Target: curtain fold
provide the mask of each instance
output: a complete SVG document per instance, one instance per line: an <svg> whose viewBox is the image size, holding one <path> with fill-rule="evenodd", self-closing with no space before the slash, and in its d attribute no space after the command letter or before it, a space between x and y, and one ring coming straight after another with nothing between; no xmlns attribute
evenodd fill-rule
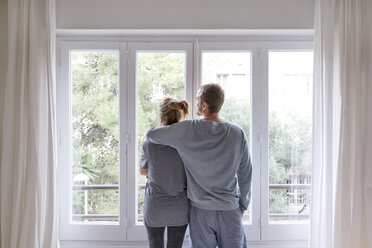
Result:
<svg viewBox="0 0 372 248"><path fill-rule="evenodd" d="M372 62L371 21L370 14L372 10L370 0L315 0L314 101L314 155L310 244L310 248L363 248L372 247L372 212L366 210L372 206L372 186L371 182L372 170L371 166L372 160L372 133L371 126L372 108L370 108L372 100Z"/></svg>
<svg viewBox="0 0 372 248"><path fill-rule="evenodd" d="M58 247L57 232L56 150L55 95L55 0L8 0L8 31L9 43L8 70L5 94L1 180L1 246L5 248L26 247Z"/></svg>

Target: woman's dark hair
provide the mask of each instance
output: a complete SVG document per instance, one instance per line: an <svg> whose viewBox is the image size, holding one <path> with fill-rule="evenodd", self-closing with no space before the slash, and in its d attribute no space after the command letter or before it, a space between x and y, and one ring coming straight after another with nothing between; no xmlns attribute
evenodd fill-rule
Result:
<svg viewBox="0 0 372 248"><path fill-rule="evenodd" d="M187 101L183 100L179 101L175 99L168 97L167 97L160 103L160 107L159 112L164 125L169 125L182 121L186 119L188 115L188 109L189 105Z"/></svg>

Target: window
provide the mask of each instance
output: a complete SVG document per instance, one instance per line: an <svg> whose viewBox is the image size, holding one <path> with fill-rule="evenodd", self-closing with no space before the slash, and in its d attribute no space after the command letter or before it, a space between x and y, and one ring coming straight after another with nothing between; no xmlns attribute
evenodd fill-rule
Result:
<svg viewBox="0 0 372 248"><path fill-rule="evenodd" d="M60 234L61 240L86 240L93 239L126 240L126 234L126 156L126 146L124 125L125 121L126 111L124 79L122 72L126 65L121 59L122 51L119 44L102 42L90 43L73 42L61 44L60 49L57 90L57 113L59 168Z"/></svg>
<svg viewBox="0 0 372 248"><path fill-rule="evenodd" d="M270 51L269 54L269 222L273 223L278 222L301 222L309 220L310 206L310 193L311 177L312 155L312 93L309 89L309 84L312 80L312 52L294 51Z"/></svg>
<svg viewBox="0 0 372 248"><path fill-rule="evenodd" d="M251 203L243 218L248 241L281 240L307 240L312 158L312 58L311 43L301 41L239 42L189 41L185 38L172 42L165 38L152 40L122 40L107 42L97 38L96 42L70 41L59 40L57 96L58 145L60 174L60 236L62 240L98 240L143 241L147 238L142 214L144 191L146 179L138 173L139 154L146 131L159 123L157 107L163 97L169 96L190 101L191 117L197 118L195 111L195 95L200 85L208 83L218 83L225 89L225 102L221 112L221 117L242 127L247 136L253 165L253 177Z"/></svg>
<svg viewBox="0 0 372 248"><path fill-rule="evenodd" d="M312 51L302 47L298 48L294 47L290 50L286 46L280 47L265 50L263 67L265 78L265 92L264 96L265 112L263 134L263 156L261 172L261 185L262 193L261 197L262 235L263 239L280 240L292 238L292 233L296 233L297 238L305 240L308 236L308 228L310 209L310 197L312 154L312 71L313 56Z"/></svg>
<svg viewBox="0 0 372 248"><path fill-rule="evenodd" d="M201 51L201 59L202 63L201 70L201 84L216 83L222 86L225 92L225 101L219 115L225 120L238 124L244 131L248 140L250 140L251 126L251 51L239 51L235 52L229 51L209 51L207 49ZM248 209L243 218L244 223L251 224L251 209ZM251 148L251 144L249 144L250 150Z"/></svg>
<svg viewBox="0 0 372 248"><path fill-rule="evenodd" d="M70 51L71 75L71 138L72 168L71 172L72 186L71 202L72 206L71 218L73 223L84 222L118 222L119 210L119 125L119 51Z"/></svg>
<svg viewBox="0 0 372 248"><path fill-rule="evenodd" d="M174 52L164 51L136 51L137 83L138 88L137 93L137 157L139 162L139 158L141 147L147 131L152 127L159 125L158 107L161 100L166 96L171 96L180 99L185 99L186 67L186 53L183 51ZM137 223L141 223L143 221L142 217L144 192L146 182L146 178L137 173L138 191L137 198L138 204L137 214Z"/></svg>
<svg viewBox="0 0 372 248"><path fill-rule="evenodd" d="M128 118L133 121L128 122L127 132L129 137L128 150L128 163L132 165L128 167L128 176L127 184L132 189L128 193L128 197L131 203L127 205L128 217L128 223L127 232L132 240L146 240L145 230L142 219L143 197L146 179L138 173L138 165L142 142L146 131L150 128L159 124L158 111L158 105L164 96L187 99L191 103L192 67L192 44L186 43L128 43L128 89Z"/></svg>

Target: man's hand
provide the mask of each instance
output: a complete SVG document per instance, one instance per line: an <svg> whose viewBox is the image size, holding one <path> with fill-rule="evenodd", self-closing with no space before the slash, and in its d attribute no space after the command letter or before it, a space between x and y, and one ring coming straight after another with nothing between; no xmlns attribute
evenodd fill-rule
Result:
<svg viewBox="0 0 372 248"><path fill-rule="evenodd" d="M243 215L245 210L242 206L241 204L240 207L239 207L241 211L242 215Z"/></svg>

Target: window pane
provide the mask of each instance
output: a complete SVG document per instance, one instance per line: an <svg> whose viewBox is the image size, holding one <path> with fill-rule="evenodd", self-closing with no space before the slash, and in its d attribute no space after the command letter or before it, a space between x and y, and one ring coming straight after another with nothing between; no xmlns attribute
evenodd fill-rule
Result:
<svg viewBox="0 0 372 248"><path fill-rule="evenodd" d="M72 51L70 55L71 63L72 95L72 178L72 222L108 222L113 223L118 222L119 208L119 96L119 53L115 51Z"/></svg>
<svg viewBox="0 0 372 248"><path fill-rule="evenodd" d="M98 222L108 222L106 221L114 222L118 222L118 208L119 204L118 200L119 198L118 194L118 190L83 190L73 190L73 202L78 204L73 205L73 211L72 220L75 222L83 221ZM85 205L80 203L85 202L85 198L87 201Z"/></svg>
<svg viewBox="0 0 372 248"><path fill-rule="evenodd" d="M160 101L167 96L179 99L185 99L186 65L186 52L165 52L147 51L145 52L137 52L137 73L138 95L137 120L137 156L139 161L140 153L144 137L148 129L154 126L159 126L159 121L158 110ZM143 210L144 191L146 182L146 178L138 173L137 180L138 184L137 201L137 222L142 222L143 220L142 214Z"/></svg>
<svg viewBox="0 0 372 248"><path fill-rule="evenodd" d="M313 52L270 52L269 55L269 221L301 221L309 219L310 207L310 188L311 182L312 148L312 84L313 74L312 70L313 56Z"/></svg>
<svg viewBox="0 0 372 248"><path fill-rule="evenodd" d="M248 140L250 141L251 113L251 52L202 52L202 84L215 83L221 85L225 92L225 101L220 113L221 118L228 121L239 125L245 132ZM243 217L243 222L250 222L251 220L250 216L251 210L249 209Z"/></svg>

